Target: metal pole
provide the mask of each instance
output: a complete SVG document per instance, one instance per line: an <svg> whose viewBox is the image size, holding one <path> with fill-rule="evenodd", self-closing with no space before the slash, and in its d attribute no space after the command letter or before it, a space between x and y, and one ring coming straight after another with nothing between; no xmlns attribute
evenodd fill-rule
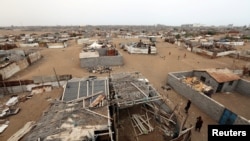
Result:
<svg viewBox="0 0 250 141"><path fill-rule="evenodd" d="M87 81L87 97L89 94L89 81Z"/></svg>

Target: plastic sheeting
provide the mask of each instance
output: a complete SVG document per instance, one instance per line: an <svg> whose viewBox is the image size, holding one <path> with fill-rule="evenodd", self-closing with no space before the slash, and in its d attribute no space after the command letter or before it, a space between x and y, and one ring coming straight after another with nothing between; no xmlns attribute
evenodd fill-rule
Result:
<svg viewBox="0 0 250 141"><path fill-rule="evenodd" d="M15 105L18 101L18 97L13 97L9 99L6 103L7 106L11 106Z"/></svg>
<svg viewBox="0 0 250 141"><path fill-rule="evenodd" d="M0 133L4 132L4 130L9 126L6 124L2 124L0 127Z"/></svg>

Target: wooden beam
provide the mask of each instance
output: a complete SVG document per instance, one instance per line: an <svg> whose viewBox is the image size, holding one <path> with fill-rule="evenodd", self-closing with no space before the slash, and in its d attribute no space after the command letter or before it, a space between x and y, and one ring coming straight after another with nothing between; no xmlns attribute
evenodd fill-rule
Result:
<svg viewBox="0 0 250 141"><path fill-rule="evenodd" d="M90 107L94 107L98 105L100 105L100 102L101 104L106 97L104 96L106 95L101 95L103 94L99 95L98 95L96 99L88 106Z"/></svg>
<svg viewBox="0 0 250 141"><path fill-rule="evenodd" d="M65 103L78 102L82 100L85 100L89 98L91 98L100 94L104 92L102 91L100 91L94 94L89 96L83 97L69 101L68 101Z"/></svg>
<svg viewBox="0 0 250 141"><path fill-rule="evenodd" d="M79 98L80 90L80 82L82 81L79 81L78 87L78 91L77 98Z"/></svg>
<svg viewBox="0 0 250 141"><path fill-rule="evenodd" d="M85 105L85 99L82 100L83 104L83 108L87 107Z"/></svg>
<svg viewBox="0 0 250 141"><path fill-rule="evenodd" d="M164 119L173 123L174 124L176 124L176 122L163 116L159 114L158 115ZM154 115L155 115L155 113L145 108L141 108L147 111L145 112L149 112Z"/></svg>
<svg viewBox="0 0 250 141"><path fill-rule="evenodd" d="M171 120L174 115L175 110L176 110L179 105L177 104L174 108L172 112L172 113L169 118L170 118Z"/></svg>
<svg viewBox="0 0 250 141"><path fill-rule="evenodd" d="M98 115L105 118L112 120L113 120L113 119L109 117L98 113L85 108L83 109L85 110L96 115Z"/></svg>
<svg viewBox="0 0 250 141"><path fill-rule="evenodd" d="M133 128L136 140L136 141L140 141L139 140L137 136L136 130L133 124L133 121L131 120L130 119L131 123L131 124ZM128 114L131 119L132 119L132 118L128 109L127 110Z"/></svg>
<svg viewBox="0 0 250 141"><path fill-rule="evenodd" d="M148 95L144 93L141 89L132 82L130 83L141 92L144 96L148 98Z"/></svg>
<svg viewBox="0 0 250 141"><path fill-rule="evenodd" d="M87 87L86 85L87 89L87 96L89 96L89 81L85 81L87 82Z"/></svg>
<svg viewBox="0 0 250 141"><path fill-rule="evenodd" d="M181 133L184 126L188 117L188 113L183 120L180 126L179 132L180 134ZM181 134L178 135L180 136Z"/></svg>
<svg viewBox="0 0 250 141"><path fill-rule="evenodd" d="M7 141L18 141L26 134L35 126L35 121L29 121L31 122L27 122L23 127L10 137Z"/></svg>
<svg viewBox="0 0 250 141"><path fill-rule="evenodd" d="M61 87L60 84L58 77L56 73L55 68L53 68L53 70L55 74L56 79L58 83L58 87Z"/></svg>

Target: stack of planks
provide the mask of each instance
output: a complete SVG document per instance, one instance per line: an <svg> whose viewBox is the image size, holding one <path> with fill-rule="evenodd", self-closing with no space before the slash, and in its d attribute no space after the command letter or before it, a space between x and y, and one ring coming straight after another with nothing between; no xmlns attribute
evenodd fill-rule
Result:
<svg viewBox="0 0 250 141"><path fill-rule="evenodd" d="M137 114L133 114L131 119L133 122L133 127L138 129L139 131L138 137L139 135L148 134L150 131L151 133L154 129L151 125L149 121L149 119L147 115L146 114L146 119L143 118L143 116Z"/></svg>

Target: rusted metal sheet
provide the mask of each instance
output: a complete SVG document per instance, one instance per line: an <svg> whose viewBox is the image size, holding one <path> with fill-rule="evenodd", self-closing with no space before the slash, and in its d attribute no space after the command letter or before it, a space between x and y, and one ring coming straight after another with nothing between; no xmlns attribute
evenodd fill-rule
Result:
<svg viewBox="0 0 250 141"><path fill-rule="evenodd" d="M216 81L220 83L223 82L227 82L237 80L241 78L237 75L232 73L233 72L223 71L213 71L209 70L207 71L209 75L213 77Z"/></svg>
<svg viewBox="0 0 250 141"><path fill-rule="evenodd" d="M68 80L72 79L72 75L58 75L59 82L60 81Z"/></svg>
<svg viewBox="0 0 250 141"><path fill-rule="evenodd" d="M203 70L195 70L198 71L204 71L206 72L214 79L219 83L232 81L237 80L241 79L240 78L239 76L233 73L228 69L207 69Z"/></svg>
<svg viewBox="0 0 250 141"><path fill-rule="evenodd" d="M53 82L57 81L58 78L58 81L66 81L72 79L72 75L57 75L57 79L55 75L51 76L33 76L33 79L34 83L42 83L49 82Z"/></svg>
<svg viewBox="0 0 250 141"><path fill-rule="evenodd" d="M18 81L0 81L0 87L6 87L15 86L26 85L34 83L33 80L22 80Z"/></svg>
<svg viewBox="0 0 250 141"><path fill-rule="evenodd" d="M18 47L17 46L16 44L15 44L0 44L0 50L10 50Z"/></svg>

